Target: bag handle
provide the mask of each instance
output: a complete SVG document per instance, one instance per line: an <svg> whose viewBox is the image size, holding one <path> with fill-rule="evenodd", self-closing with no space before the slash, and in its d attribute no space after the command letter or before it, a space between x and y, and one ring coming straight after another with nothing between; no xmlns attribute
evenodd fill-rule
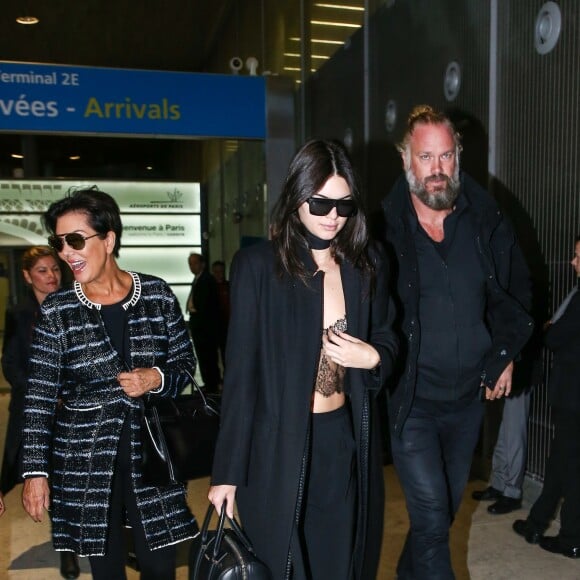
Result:
<svg viewBox="0 0 580 580"><path fill-rule="evenodd" d="M230 518L226 513L227 502L224 502L220 513L215 538L213 549L213 558L217 559L219 553L224 532L224 526L227 519L232 530L247 550L254 554L253 547L249 539L243 530L241 526L234 517ZM210 503L207 510L203 523L201 531L201 544L206 545L209 532L209 526L214 510L214 505Z"/></svg>
<svg viewBox="0 0 580 580"><path fill-rule="evenodd" d="M184 369L185 373L190 377L191 382L194 389L200 396L203 402L203 404L207 411L219 417L219 412L211 405L203 391L203 390L197 382L194 377L188 369Z"/></svg>

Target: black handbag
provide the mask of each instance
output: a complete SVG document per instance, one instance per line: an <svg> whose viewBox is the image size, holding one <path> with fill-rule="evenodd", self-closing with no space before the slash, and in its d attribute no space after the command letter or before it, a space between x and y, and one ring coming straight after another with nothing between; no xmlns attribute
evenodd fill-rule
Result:
<svg viewBox="0 0 580 580"><path fill-rule="evenodd" d="M211 471L219 425L220 395L206 395L194 382L193 394L179 396L173 399L162 399L154 403L142 401L141 428L141 478L146 485L165 486L209 475Z"/></svg>
<svg viewBox="0 0 580 580"><path fill-rule="evenodd" d="M190 551L189 560L189 580L272 580L271 572L265 564L256 556L250 541L235 518L229 518L226 514L224 502L219 518L217 529L213 531L209 530L210 521L215 507L210 503L200 533L193 541ZM225 528L226 519L231 527Z"/></svg>

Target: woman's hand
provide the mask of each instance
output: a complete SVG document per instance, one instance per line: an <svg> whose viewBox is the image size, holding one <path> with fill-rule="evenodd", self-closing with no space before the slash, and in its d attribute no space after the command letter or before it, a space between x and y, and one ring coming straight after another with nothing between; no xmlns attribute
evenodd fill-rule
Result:
<svg viewBox="0 0 580 580"><path fill-rule="evenodd" d="M323 335L323 353L332 361L344 367L356 368L369 370L374 368L380 363L380 357L376 349L371 345L344 332L337 332L329 329L327 333Z"/></svg>
<svg viewBox="0 0 580 580"><path fill-rule="evenodd" d="M150 391L158 388L161 384L161 376L158 370L154 368L137 368L131 371L118 373L117 379L121 387L127 396L134 398L139 397Z"/></svg>
<svg viewBox="0 0 580 580"><path fill-rule="evenodd" d="M218 485L214 486L211 486L208 493L208 499L214 506L218 514L221 513L222 506L224 501L227 501L226 512L227 516L233 519L234 513L235 494L236 492L237 486L231 485Z"/></svg>
<svg viewBox="0 0 580 580"><path fill-rule="evenodd" d="M22 498L23 506L25 510L35 522L42 522L43 510L48 510L50 505L50 492L47 478L43 476L39 477L34 477L25 479L22 494Z"/></svg>

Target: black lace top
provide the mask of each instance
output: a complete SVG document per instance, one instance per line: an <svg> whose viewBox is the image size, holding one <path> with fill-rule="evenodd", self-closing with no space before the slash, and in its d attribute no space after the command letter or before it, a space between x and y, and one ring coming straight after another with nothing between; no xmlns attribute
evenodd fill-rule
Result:
<svg viewBox="0 0 580 580"><path fill-rule="evenodd" d="M345 373L345 368L331 360L322 353L321 354L315 386L315 391L321 394L325 397L329 397L334 394L343 392L344 377ZM326 334L329 329L339 332L346 332L347 328L347 321L346 315L322 331Z"/></svg>

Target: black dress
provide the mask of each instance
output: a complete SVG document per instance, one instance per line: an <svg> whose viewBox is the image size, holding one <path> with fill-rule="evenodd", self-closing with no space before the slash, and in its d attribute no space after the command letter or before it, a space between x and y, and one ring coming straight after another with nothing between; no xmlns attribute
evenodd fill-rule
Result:
<svg viewBox="0 0 580 580"><path fill-rule="evenodd" d="M25 302L8 309L6 313L5 332L2 356L2 368L4 375L11 387L11 396L3 459L0 477L0 491L4 494L8 493L14 486L22 481L20 474L20 458L23 422L24 402L28 373L28 365L30 345L33 324L39 313L39 305L32 294Z"/></svg>

